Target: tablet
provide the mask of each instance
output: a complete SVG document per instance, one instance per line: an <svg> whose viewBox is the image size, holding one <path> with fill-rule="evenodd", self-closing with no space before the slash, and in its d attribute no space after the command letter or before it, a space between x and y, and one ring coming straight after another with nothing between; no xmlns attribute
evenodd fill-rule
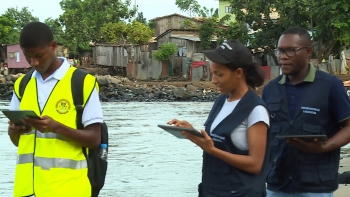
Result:
<svg viewBox="0 0 350 197"><path fill-rule="evenodd" d="M314 141L314 139L317 139L323 142L327 141L328 139L326 135L286 135L282 136L278 135L277 137L276 135L276 138L281 139L296 138L306 141Z"/></svg>
<svg viewBox="0 0 350 197"><path fill-rule="evenodd" d="M2 113L12 122L16 125L19 126L27 126L22 122L22 118L23 119L27 117L35 118L39 118L34 111L28 110L2 110Z"/></svg>
<svg viewBox="0 0 350 197"><path fill-rule="evenodd" d="M185 131L197 136L202 137L204 137L202 133L199 131L195 129L191 128L178 127L169 125L158 125L158 127L159 127L170 133L179 138L181 138L185 139L187 137L185 137L180 133L183 131Z"/></svg>

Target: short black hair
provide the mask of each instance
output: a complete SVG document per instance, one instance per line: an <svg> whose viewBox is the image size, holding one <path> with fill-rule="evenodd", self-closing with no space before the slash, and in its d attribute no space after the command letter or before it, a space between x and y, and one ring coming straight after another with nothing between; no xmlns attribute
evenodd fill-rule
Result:
<svg viewBox="0 0 350 197"><path fill-rule="evenodd" d="M23 28L20 35L20 47L23 48L29 48L47 45L50 45L53 40L54 42L54 37L52 32L49 26L44 23L40 22L31 22L27 24L23 27Z"/></svg>
<svg viewBox="0 0 350 197"><path fill-rule="evenodd" d="M297 26L293 26L295 27L292 27L286 30L282 33L282 35L289 34L300 35L298 36L304 39L306 40L304 41L310 42L311 45L312 40L311 42L311 37L307 29Z"/></svg>

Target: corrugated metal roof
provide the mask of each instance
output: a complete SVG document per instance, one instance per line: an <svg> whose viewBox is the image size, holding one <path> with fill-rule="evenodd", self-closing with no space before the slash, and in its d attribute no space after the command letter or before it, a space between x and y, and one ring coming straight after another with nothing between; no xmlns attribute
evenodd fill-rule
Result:
<svg viewBox="0 0 350 197"><path fill-rule="evenodd" d="M200 38L198 36L192 35L194 36L188 35L171 35L170 38L177 38L181 39L188 40L196 42L200 42ZM214 38L212 41L216 41Z"/></svg>
<svg viewBox="0 0 350 197"><path fill-rule="evenodd" d="M172 38L178 38L186 40L194 41L195 42L199 42L200 40L198 36L186 36L174 35L169 36Z"/></svg>

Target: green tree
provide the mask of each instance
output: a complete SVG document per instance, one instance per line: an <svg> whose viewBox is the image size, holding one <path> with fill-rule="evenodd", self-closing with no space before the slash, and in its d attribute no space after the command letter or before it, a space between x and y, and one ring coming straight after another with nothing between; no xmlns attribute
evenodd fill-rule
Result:
<svg viewBox="0 0 350 197"><path fill-rule="evenodd" d="M30 22L39 21L39 20L37 17L33 16L31 12L28 8L29 7L23 7L20 11L17 6L14 8L8 8L5 13L4 15L15 20L16 21L16 25L13 27L19 30L21 30L26 24Z"/></svg>
<svg viewBox="0 0 350 197"><path fill-rule="evenodd" d="M199 31L199 35L201 43L201 49L204 50L212 48L212 40L216 39L218 44L225 40L236 38L240 38L241 42L247 43L247 37L248 31L246 27L243 23L230 23L228 27L224 28L219 28L225 25L225 23L230 20L231 16L227 14L223 18L219 19L218 9L202 7L200 5L196 0L176 0L176 4L180 10L185 11L193 12L198 16L202 18L203 22L201 26L198 27ZM198 29L190 20L186 20L183 24L184 28L191 28ZM243 35L243 39L239 37Z"/></svg>
<svg viewBox="0 0 350 197"><path fill-rule="evenodd" d="M344 49L350 45L350 2L343 0L323 0L321 1L314 1L310 10L311 14L310 23L310 28L313 32L314 39L317 50L317 55L319 62L323 59L328 59L329 54L339 55Z"/></svg>
<svg viewBox="0 0 350 197"><path fill-rule="evenodd" d="M114 23L110 22L105 24L104 25L101 29L101 32L106 43L113 43L121 45L127 45L127 39L128 27L126 23L124 22L120 21L116 23Z"/></svg>
<svg viewBox="0 0 350 197"><path fill-rule="evenodd" d="M139 45L143 44L147 44L150 40L154 34L154 30L148 27L146 24L138 22L139 21L134 21L130 24L128 24L128 42L132 43L133 44L139 44Z"/></svg>
<svg viewBox="0 0 350 197"><path fill-rule="evenodd" d="M56 19L48 18L46 19L45 19L44 23L48 25L52 31L54 36L54 39L58 42L63 43L63 41L62 37L64 32L63 31L62 26L59 20L60 19Z"/></svg>
<svg viewBox="0 0 350 197"><path fill-rule="evenodd" d="M74 54L79 54L81 51L89 49L89 41L91 40L88 34L88 26L85 22L86 18L83 11L83 2L80 0L65 0L60 2L61 7L64 12L59 18L59 20L64 29L64 33L62 37L65 46L69 48L70 52Z"/></svg>
<svg viewBox="0 0 350 197"><path fill-rule="evenodd" d="M200 27L196 27L193 22L189 20L185 20L184 24L183 25L184 28L188 28L199 29L199 34L201 49L204 50L211 48L212 43L211 45L213 39L216 34L218 27L218 20L217 11L216 11L212 8L209 9L205 7L203 7L195 0L176 0L175 4L176 4L178 8L182 11L193 13L202 18L203 22L201 26Z"/></svg>
<svg viewBox="0 0 350 197"><path fill-rule="evenodd" d="M172 42L166 42L168 43L163 43L157 51L152 55L154 59L158 60L159 61L165 61L170 60L171 56L176 54L178 52L178 48L177 44L176 44Z"/></svg>
<svg viewBox="0 0 350 197"><path fill-rule="evenodd" d="M130 20L136 13L136 7L129 9L131 4L130 0L123 1L117 0L62 0L60 3L61 8L64 12L60 17L60 22L64 29L64 33L63 40L66 40L66 46L70 48L70 50L77 54L81 51L89 49L89 42L101 42L101 28L104 24L109 23L117 23L123 20Z"/></svg>
<svg viewBox="0 0 350 197"><path fill-rule="evenodd" d="M350 42L349 36L350 28L350 14L349 16L350 3L344 0L321 0L317 1L311 0L292 0L288 1L276 0L269 0L265 1L257 0L252 0L248 2L245 0L231 0L232 13L235 14L236 20L242 23L246 23L254 32L251 37L249 42L251 47L255 49L260 48L264 48L266 53L271 55L276 59L272 51L276 46L281 33L286 29L293 26L299 26L307 28L311 31L318 60L328 59L329 54L338 52L348 46ZM276 18L271 16L279 16Z"/></svg>
<svg viewBox="0 0 350 197"><path fill-rule="evenodd" d="M19 41L19 32L15 29L13 28L16 23L15 19L11 18L7 17L9 16L2 15L1 17L0 15L0 45L5 44L11 44L18 43Z"/></svg>
<svg viewBox="0 0 350 197"><path fill-rule="evenodd" d="M214 20L212 19L203 19L203 24L200 26L199 31L199 36L201 43L200 42L201 48L202 50L206 50L212 48L212 41L217 30L218 26Z"/></svg>
<svg viewBox="0 0 350 197"><path fill-rule="evenodd" d="M218 28L217 31L217 42L220 43L221 43L226 40L232 39L237 40L246 45L246 46L249 45L249 42L251 38L250 34L247 32L249 31L247 25L243 23L235 22L231 22L224 28Z"/></svg>
<svg viewBox="0 0 350 197"><path fill-rule="evenodd" d="M143 12L139 12L138 11L137 16L135 20L139 22L147 25L148 23L147 24L147 20L145 17L144 19Z"/></svg>
<svg viewBox="0 0 350 197"><path fill-rule="evenodd" d="M120 21L117 23L111 23L111 22L106 24L101 28L101 32L105 41L106 42L119 44L123 46L126 46L130 44L134 45L138 45L147 44L152 37L154 33L154 31L146 25L137 21L133 21L132 23L127 24L124 22Z"/></svg>
<svg viewBox="0 0 350 197"><path fill-rule="evenodd" d="M201 12L201 7L199 3L195 0L176 0L175 3L180 10L183 11L191 13L193 13L197 14Z"/></svg>
<svg viewBox="0 0 350 197"><path fill-rule="evenodd" d="M18 43L18 33L13 27L16 22L15 20L6 16L2 15L1 17L0 15L0 57L6 57L6 52L2 46L2 45Z"/></svg>
<svg viewBox="0 0 350 197"><path fill-rule="evenodd" d="M14 44L19 42L19 38L20 32L24 25L25 25L30 22L37 21L38 21L38 18L33 16L26 6L20 10L19 11L17 7L15 8L8 8L3 15L0 16L0 44Z"/></svg>

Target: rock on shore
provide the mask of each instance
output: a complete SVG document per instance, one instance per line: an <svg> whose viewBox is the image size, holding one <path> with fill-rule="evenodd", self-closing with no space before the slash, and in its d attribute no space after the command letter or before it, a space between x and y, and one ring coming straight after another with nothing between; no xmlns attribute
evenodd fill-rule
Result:
<svg viewBox="0 0 350 197"><path fill-rule="evenodd" d="M214 101L220 93L208 87L198 85L192 85L190 82L186 83L182 83L179 88L179 84L174 85L174 84L170 82L162 83L137 82L131 81L127 78L118 77L114 77L108 75L104 76L97 76L97 79L100 86L100 97L102 101L116 101L127 102L131 101L138 102L161 102L184 101L195 101L199 102Z"/></svg>
<svg viewBox="0 0 350 197"><path fill-rule="evenodd" d="M200 83L198 84L193 84L190 82L183 82L179 84L175 82L136 82L124 77L104 75L106 76L96 76L98 82L100 87L100 99L104 102L162 102L185 101L199 102L214 101L220 93L215 90ZM6 76L0 74L0 100L10 100L12 96L13 85L17 78L24 74L20 73L15 75L10 74Z"/></svg>

